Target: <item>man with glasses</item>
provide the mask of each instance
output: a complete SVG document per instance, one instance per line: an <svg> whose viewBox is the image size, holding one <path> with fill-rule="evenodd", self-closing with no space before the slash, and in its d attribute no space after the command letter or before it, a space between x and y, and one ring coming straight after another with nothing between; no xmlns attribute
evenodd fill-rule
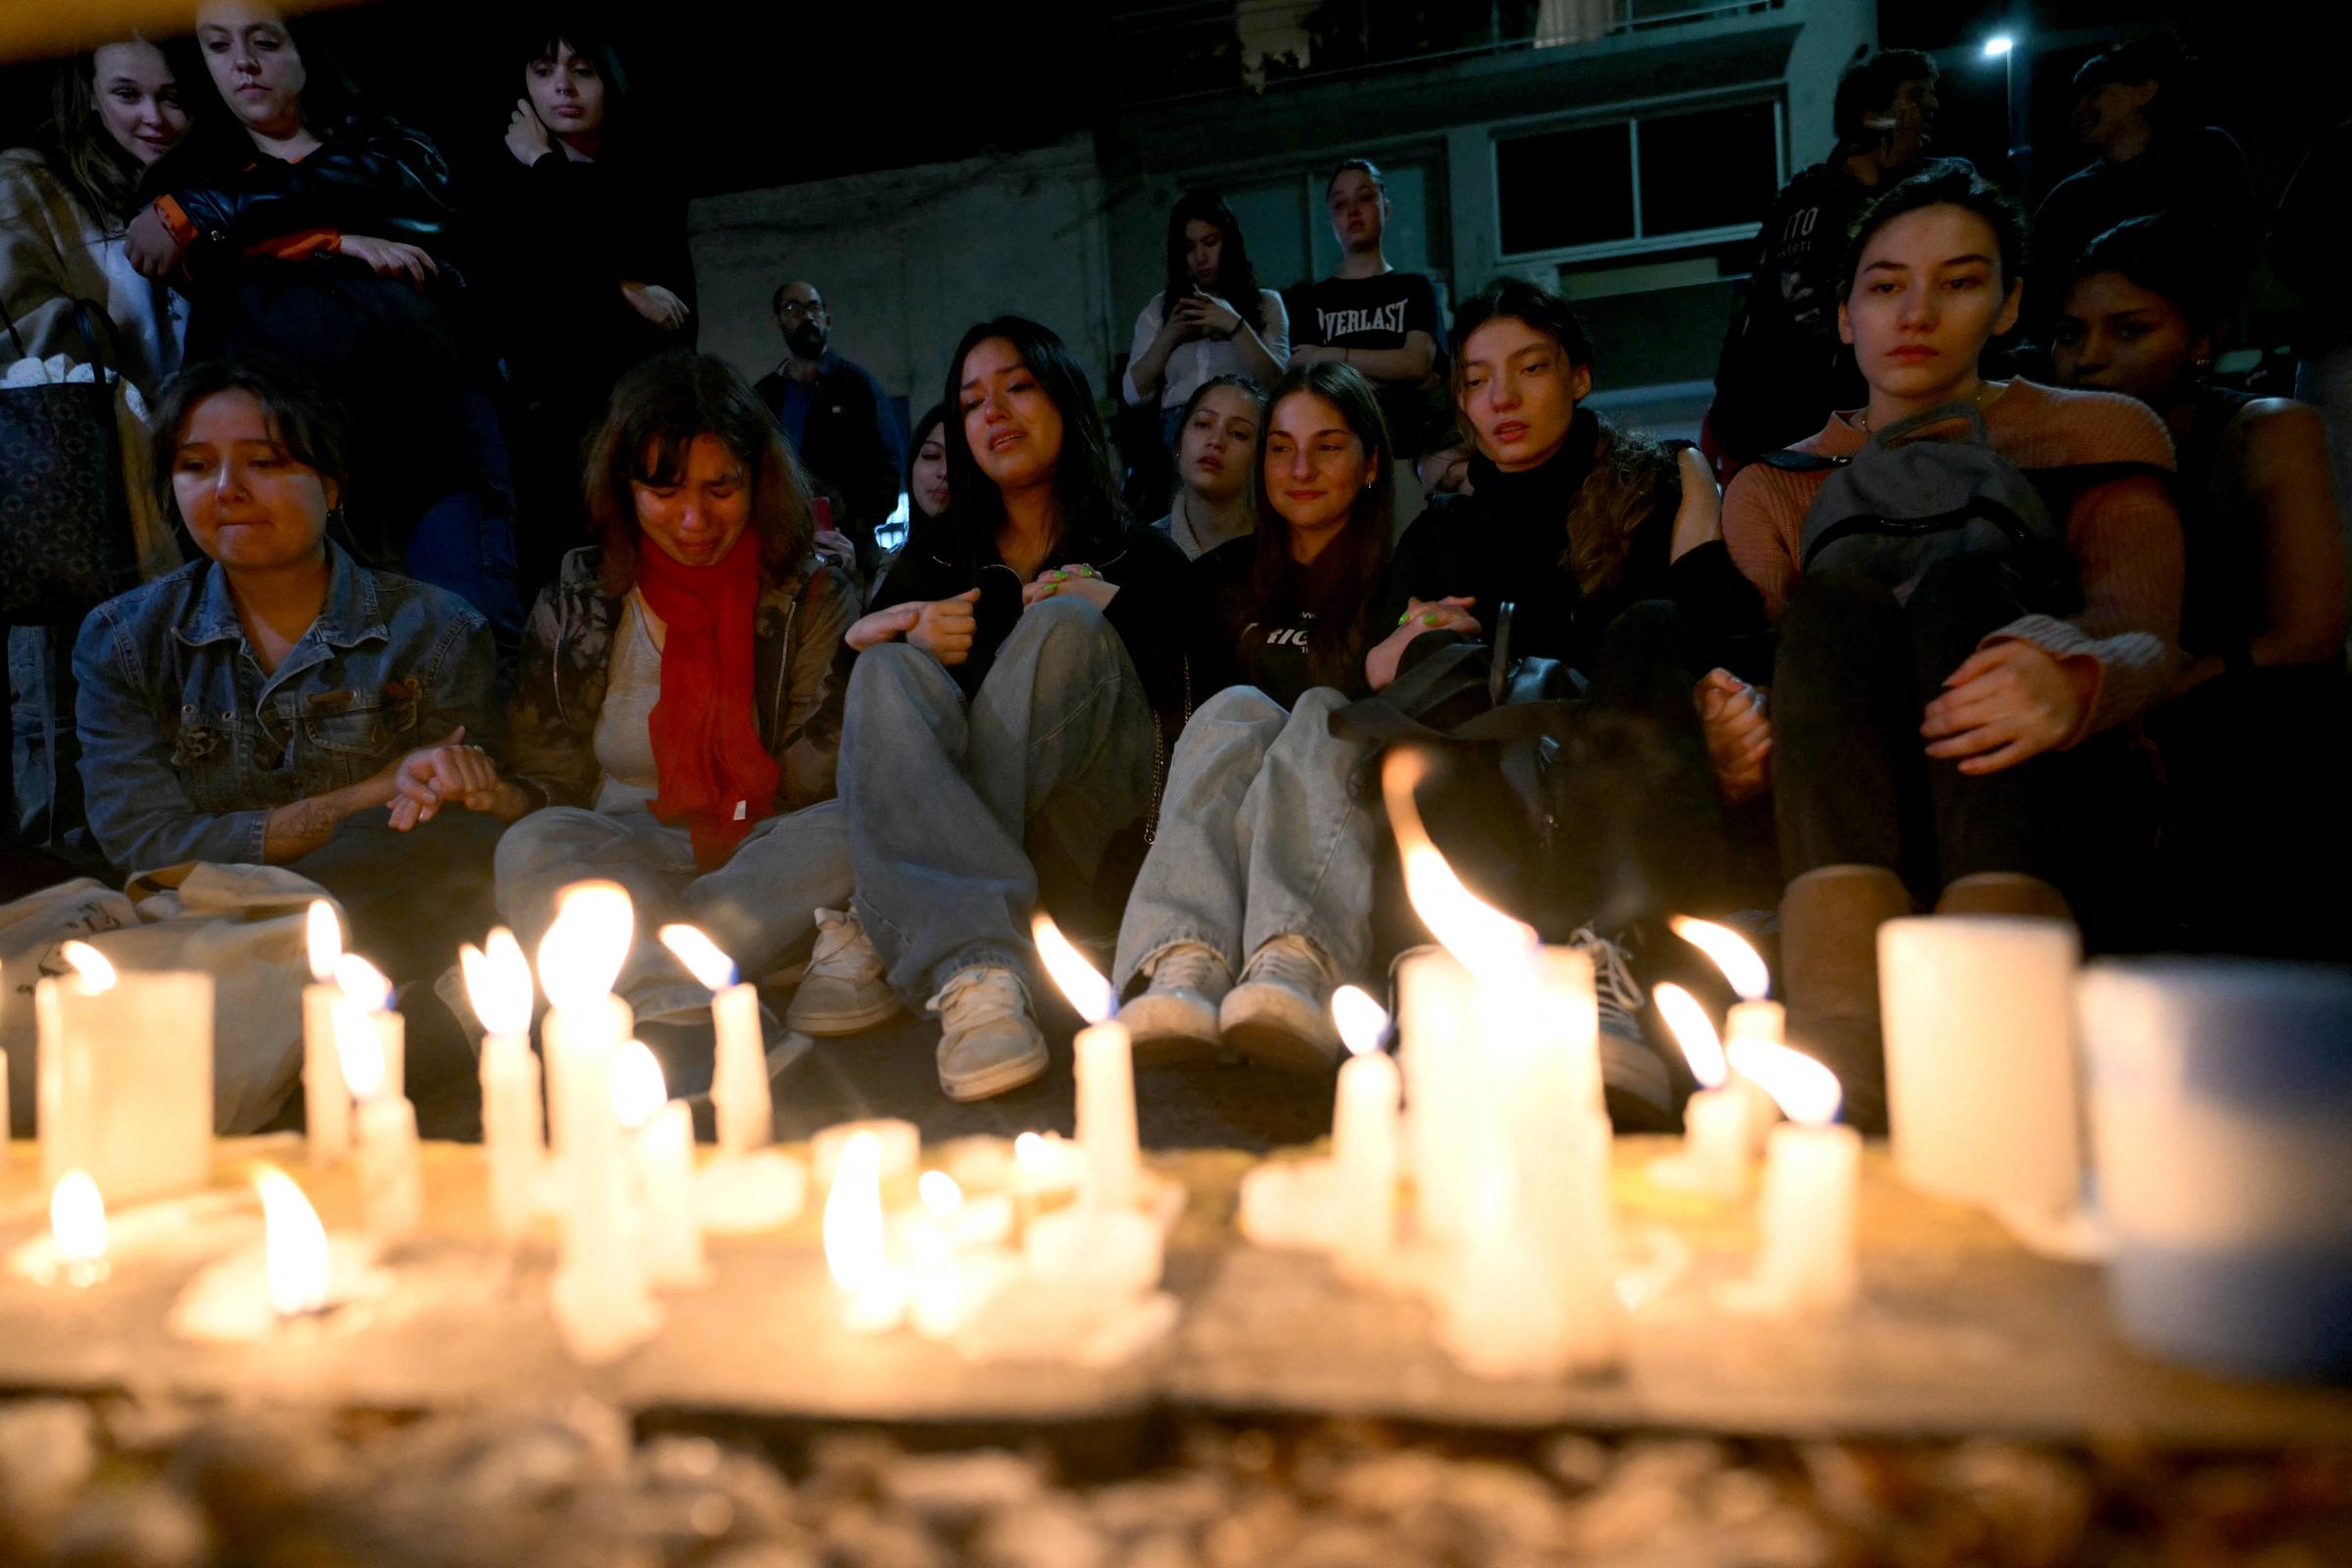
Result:
<svg viewBox="0 0 2352 1568"><path fill-rule="evenodd" d="M870 582L879 558L874 531L896 509L905 459L904 436L876 379L862 368L829 351L831 318L815 285L805 281L787 281L776 290L771 304L788 351L782 365L756 384L820 492L832 501L833 525L856 546L860 575Z"/></svg>

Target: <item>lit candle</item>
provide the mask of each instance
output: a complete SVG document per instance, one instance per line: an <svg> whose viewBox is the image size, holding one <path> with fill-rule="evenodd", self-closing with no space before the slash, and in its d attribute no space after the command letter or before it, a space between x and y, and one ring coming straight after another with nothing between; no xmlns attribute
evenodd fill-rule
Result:
<svg viewBox="0 0 2352 1568"><path fill-rule="evenodd" d="M1380 1004L1358 987L1343 986L1335 992L1331 1005L1335 1021L1350 1054L1339 1073L1336 1087L1333 1154L1340 1209L1335 1234L1338 1264L1344 1274L1359 1275L1376 1270L1394 1245L1398 1152L1398 1106L1401 1085L1397 1064L1382 1048L1390 1019Z"/></svg>
<svg viewBox="0 0 2352 1568"><path fill-rule="evenodd" d="M1404 1151L1414 1187L1416 1227L1427 1237L1454 1236L1470 1207L1466 1157L1477 1100L1472 1068L1476 983L1459 960L1440 947L1412 953L1397 967L1399 1060L1405 1084Z"/></svg>
<svg viewBox="0 0 2352 1568"><path fill-rule="evenodd" d="M332 1007L343 1078L358 1100L357 1134L359 1177L368 1232L379 1247L390 1247L411 1238L421 1227L423 1204L419 1145L414 1104L386 1084L384 1055L372 1020L358 1004L343 1000Z"/></svg>
<svg viewBox="0 0 2352 1568"><path fill-rule="evenodd" d="M1817 1060L1788 1048L1743 1039L1731 1048L1731 1066L1767 1090L1790 1119L1769 1135L1759 1217L1759 1252L1754 1283L1765 1304L1778 1311L1841 1307L1851 1301L1856 1292L1856 1223L1860 1140L1854 1128L1833 1124L1841 1097L1836 1076Z"/></svg>
<svg viewBox="0 0 2352 1568"><path fill-rule="evenodd" d="M900 1118L869 1118L835 1124L819 1130L810 1143L811 1173L818 1185L828 1185L833 1181L842 1156L853 1140L863 1134L871 1135L875 1144L878 1183L884 1187L914 1180L920 1158L920 1131L913 1123Z"/></svg>
<svg viewBox="0 0 2352 1568"><path fill-rule="evenodd" d="M326 1235L314 1207L293 1178L264 1162L253 1169L252 1180L264 1209L266 1279L270 1307L281 1320L308 1316L323 1310L329 1295L329 1252Z"/></svg>
<svg viewBox="0 0 2352 1568"><path fill-rule="evenodd" d="M918 1182L919 1203L898 1226L899 1245L907 1261L905 1296L908 1321L918 1334L934 1341L952 1338L1006 1280L1012 1265L1002 1245L1010 1235L1013 1217L1010 1198L1002 1195L967 1202L958 1184L943 1170L924 1171Z"/></svg>
<svg viewBox="0 0 2352 1568"><path fill-rule="evenodd" d="M1688 1100L1683 1110L1687 1136L1678 1157L1653 1164L1653 1172L1664 1182L1726 1198L1742 1196L1748 1186L1750 1151L1749 1114L1745 1098L1732 1088L1724 1050L1700 1003L1682 987L1669 982L1656 985L1651 994L1701 1088Z"/></svg>
<svg viewBox="0 0 2352 1568"><path fill-rule="evenodd" d="M1033 933L1041 960L1071 1004L1089 1023L1073 1041L1073 1065L1076 1084L1076 1139L1084 1163L1080 1202L1100 1210L1132 1206L1141 1173L1131 1040L1126 1027L1115 1020L1112 989L1042 911L1033 918Z"/></svg>
<svg viewBox="0 0 2352 1568"><path fill-rule="evenodd" d="M313 982L302 990L306 1132L309 1160L314 1166L329 1164L348 1156L351 1145L351 1095L341 1076L332 1010L344 992L333 982L343 946L335 906L324 900L313 900L307 917L308 958Z"/></svg>
<svg viewBox="0 0 2352 1568"><path fill-rule="evenodd" d="M528 964L512 931L500 926L489 933L486 952L466 943L460 950L461 966L470 1005L487 1030L481 1049L478 1073L482 1099L482 1139L493 1223L499 1235L512 1242L525 1234L538 1209L545 1170L545 1141L540 1066L528 1041L534 988Z"/></svg>
<svg viewBox="0 0 2352 1568"><path fill-rule="evenodd" d="M766 1146L773 1138L773 1106L757 991L753 984L738 982L736 965L701 931L692 925L672 923L660 928L660 940L711 992L715 1049L711 1095L719 1149L724 1155L742 1155Z"/></svg>
<svg viewBox="0 0 2352 1568"><path fill-rule="evenodd" d="M632 1141L636 1166L640 1232L648 1272L654 1285L673 1288L699 1286L708 1280L701 1227L695 1200L694 1139L690 1108L684 1102L669 1100L660 1062L642 1043L631 1040L615 1056L611 1087L614 1111Z"/></svg>
<svg viewBox="0 0 2352 1568"><path fill-rule="evenodd" d="M828 1270L841 1293L844 1322L856 1333L879 1333L896 1327L904 1315L903 1292L889 1268L880 1190L879 1142L871 1132L858 1132L849 1139L834 1173L823 1215L822 1240Z"/></svg>
<svg viewBox="0 0 2352 1568"><path fill-rule="evenodd" d="M405 1018L392 1007L393 988L389 980L368 960L348 952L336 958L334 974L344 1001L363 1010L377 1039L381 1055L380 1092L396 1098L405 1095ZM342 1054L342 1036L336 1033L338 1059ZM354 1089L354 1100L366 1098Z"/></svg>
<svg viewBox="0 0 2352 1568"><path fill-rule="evenodd" d="M1723 1041L1755 1040L1774 1045L1785 1045L1785 1010L1781 1004L1767 1000L1770 973L1760 954L1736 931L1727 926L1687 916L1674 916L1670 928L1685 941L1699 949L1718 966L1740 999L1727 1013ZM1742 1107L1747 1157L1751 1160L1762 1152L1768 1132L1781 1119L1778 1107L1762 1088L1739 1073L1729 1073L1723 1087ZM1728 1117L1728 1112L1712 1107L1701 1114Z"/></svg>
<svg viewBox="0 0 2352 1568"><path fill-rule="evenodd" d="M50 1209L52 1236L57 1258L59 1282L81 1289L107 1277L107 1216L100 1190L86 1172L74 1169L61 1178L53 1189Z"/></svg>
<svg viewBox="0 0 2352 1568"><path fill-rule="evenodd" d="M59 950L74 974L39 978L34 989L38 1029L37 1122L44 1184L51 1187L70 1170L82 1169L119 1203L203 1186L211 1177L214 1110L213 980L208 973L182 971L118 972L105 956L86 943L70 939Z"/></svg>

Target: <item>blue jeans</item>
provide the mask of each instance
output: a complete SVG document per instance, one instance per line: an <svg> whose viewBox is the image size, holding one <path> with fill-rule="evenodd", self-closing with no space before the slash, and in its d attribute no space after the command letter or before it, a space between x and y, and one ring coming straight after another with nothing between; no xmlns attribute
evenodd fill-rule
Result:
<svg viewBox="0 0 2352 1568"><path fill-rule="evenodd" d="M951 673L928 653L901 642L878 645L858 656L848 696L838 773L856 871L858 912L901 998L917 1007L955 973L983 964L1025 971L1031 951L1028 923L1038 891L1032 853L1056 855L1082 878L1092 878L1115 835L1142 817L1150 801L1154 748L1152 720L1141 682L1118 635L1097 611L1077 600L1048 599L1026 610L968 705Z"/></svg>
<svg viewBox="0 0 2352 1568"><path fill-rule="evenodd" d="M1233 687L1217 693L1193 713L1169 764L1154 845L1145 859L1120 927L1114 981L1122 990L1156 956L1178 943L1196 943L1217 952L1236 974L1257 949L1278 936L1296 935L1314 943L1343 977L1361 972L1368 957L1376 823L1368 801L1355 800L1352 782L1369 743L1333 737L1328 719L1348 699L1334 688L1310 688L1289 712L1255 687Z"/></svg>
<svg viewBox="0 0 2352 1568"><path fill-rule="evenodd" d="M743 979L756 982L777 968L814 934L813 909L842 905L851 890L849 844L839 802L828 802L758 823L723 865L706 874L698 868L686 828L665 825L645 811L605 813L574 808L549 808L525 815L507 830L495 857L499 911L531 956L554 918L556 894L573 882L602 877L626 887L635 908L635 938L614 989L643 1020L669 1021L706 1016L710 996L658 941L659 926L678 920L696 924L734 960Z"/></svg>

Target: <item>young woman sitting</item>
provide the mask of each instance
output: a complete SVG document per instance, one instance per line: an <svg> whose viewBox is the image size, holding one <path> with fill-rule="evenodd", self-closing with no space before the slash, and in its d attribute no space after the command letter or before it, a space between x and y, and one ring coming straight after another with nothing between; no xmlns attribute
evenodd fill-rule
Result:
<svg viewBox="0 0 2352 1568"><path fill-rule="evenodd" d="M1254 457L1267 401L1256 381L1227 374L1202 383L1182 408L1177 445L1177 484L1171 497L1169 515L1156 524L1190 559L1199 560L1225 544L1249 536L1254 527Z"/></svg>
<svg viewBox="0 0 2352 1568"><path fill-rule="evenodd" d="M2044 563L2011 549L1975 548L1933 564L1905 597L1860 570L1804 570L1806 515L1827 475L1753 465L1737 476L1724 513L1725 541L1779 623L1774 688L1774 795L1788 885L1782 905L1782 958L1792 1035L1823 1054L1843 1081L1849 1119L1869 1127L1885 1117L1876 961L1877 925L1914 909L2071 916L2078 900L2119 896L2146 842L2126 843L2147 791L2118 731L2171 690L2182 585L2181 527L2164 476L2172 446L2157 416L2131 398L1984 380L1979 365L1988 343L2017 320L2023 221L2008 199L1963 169L1903 180L1868 209L1849 246L1839 326L1871 390L1866 408L1837 415L1801 451L1849 458L1898 420L1952 405L1981 414L1991 450L2025 472L2123 464L2062 493L2051 508L2070 583L2045 584Z"/></svg>
<svg viewBox="0 0 2352 1568"><path fill-rule="evenodd" d="M1156 735L1182 723L1186 631L1197 622L1190 564L1161 533L1121 520L1100 417L1083 370L1050 329L1018 318L1000 318L967 330L953 359L947 393L959 414L947 426L951 505L945 517L918 524L847 642L858 651L842 751L842 795L850 822L857 894L848 949L906 1001L940 1011L939 1076L950 1098L974 1101L1033 1081L1049 1063L1031 1002L1029 919L1043 874L1076 891L1095 885L1113 840L1144 818L1152 794ZM795 1028L820 1032L804 1011L811 981L790 1014Z"/></svg>
<svg viewBox="0 0 2352 1568"><path fill-rule="evenodd" d="M1194 689L1212 693L1187 723L1169 765L1155 839L1126 905L1113 980L1124 988L1141 975L1150 985L1121 1010L1141 1053L1168 1060L1223 1044L1267 1066L1329 1071L1343 1049L1327 1008L1334 985L1366 969L1376 822L1353 783L1368 745L1332 735L1331 714L1363 690L1371 610L1388 562L1394 461L1374 389L1357 371L1332 363L1297 367L1276 384L1250 468L1259 528L1202 558L1214 602Z"/></svg>
<svg viewBox="0 0 2352 1568"><path fill-rule="evenodd" d="M2216 386L2207 377L2227 320L2227 270L2173 217L2128 220L2090 242L2066 290L2053 332L2052 368L2067 385L2125 393L2148 405L2166 423L2178 452L2186 582L2180 637L2185 664L2170 698L2149 715L2165 762L2167 838L2180 878L2180 926L2196 946L2328 958L2352 950L2340 888L2352 870L2332 798L2332 740L2347 713L2343 659L2346 570L2323 420L2312 407ZM2276 867L2292 862L2305 873L2282 880Z"/></svg>

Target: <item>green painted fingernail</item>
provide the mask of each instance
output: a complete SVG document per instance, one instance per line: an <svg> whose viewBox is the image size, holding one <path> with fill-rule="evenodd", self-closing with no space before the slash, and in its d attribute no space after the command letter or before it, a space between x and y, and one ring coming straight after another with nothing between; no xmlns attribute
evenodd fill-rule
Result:
<svg viewBox="0 0 2352 1568"><path fill-rule="evenodd" d="M1423 617L1424 624L1430 626L1437 626L1440 622L1441 616L1435 612L1430 612Z"/></svg>

